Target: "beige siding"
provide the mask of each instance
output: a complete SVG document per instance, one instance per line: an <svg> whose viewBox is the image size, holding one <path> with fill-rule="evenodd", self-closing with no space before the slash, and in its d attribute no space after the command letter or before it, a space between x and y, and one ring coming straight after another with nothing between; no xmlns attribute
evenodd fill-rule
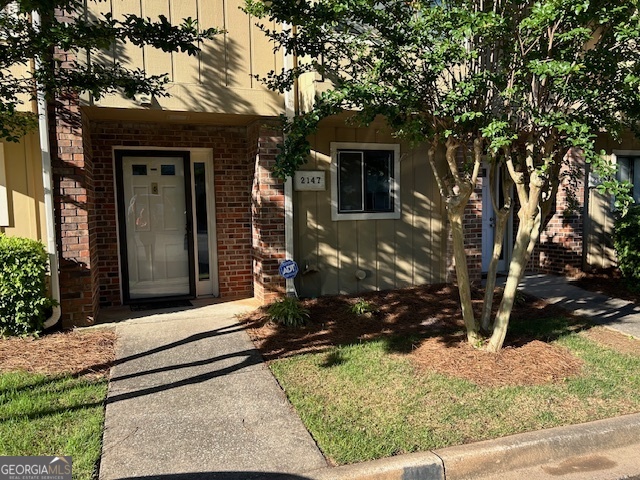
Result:
<svg viewBox="0 0 640 480"><path fill-rule="evenodd" d="M227 31L211 41L205 42L200 55L191 57L185 53L166 53L150 47L141 48L120 41L109 51L91 61L104 63L119 62L128 67L143 68L150 74L168 74L170 83L167 88L172 97L156 99L155 107L163 110L264 115L277 115L283 112L283 101L281 96L269 91L253 75L265 76L268 72L282 68L282 54L273 52L272 46L256 25L256 21L240 10L244 0L217 0L212 2L203 0L108 0L104 2L90 2L90 15L97 16L105 12L112 12L115 18L121 18L126 13L133 13L154 19L163 15L176 26L185 18L197 19L201 28L217 27ZM111 95L100 100L94 105L117 108L141 108L133 102L119 95ZM92 104L87 96L84 103ZM272 30L276 25L268 25Z"/></svg>
<svg viewBox="0 0 640 480"><path fill-rule="evenodd" d="M602 195L594 188L589 188L586 201L587 213L584 235L585 264L586 268L609 268L617 265L617 259L613 246L614 218L612 212L612 201L609 195ZM636 152L640 156L640 140L630 133L623 135L619 142L607 136L601 136L598 140L596 146L598 150L603 150L610 155L615 152Z"/></svg>
<svg viewBox="0 0 640 480"><path fill-rule="evenodd" d="M303 168L325 170L327 189L321 192L295 192L294 199L295 233L295 256L301 271L297 281L299 294L310 297L331 294L381 290L444 281L444 261L446 250L443 220L444 210L423 149L412 149L401 143L400 189L402 214L399 220L385 220L331 221L330 142L398 143L391 135L378 128L352 128L341 126L324 126L311 140L313 151L310 160ZM363 270L368 274L364 280L358 280L355 275L357 270Z"/></svg>
<svg viewBox="0 0 640 480"><path fill-rule="evenodd" d="M44 193L42 185L42 168L38 137L37 132L28 135L19 143L6 142L0 144L4 152L9 224L7 227L0 227L0 231L10 236L18 236L42 240L46 235L46 226L44 222Z"/></svg>
<svg viewBox="0 0 640 480"><path fill-rule="evenodd" d="M599 269L612 267L617 264L615 251L613 247L613 217L611 214L611 196L599 194L596 189L591 189L589 194L588 213L588 218L585 231L586 245L585 243L586 257L586 266Z"/></svg>

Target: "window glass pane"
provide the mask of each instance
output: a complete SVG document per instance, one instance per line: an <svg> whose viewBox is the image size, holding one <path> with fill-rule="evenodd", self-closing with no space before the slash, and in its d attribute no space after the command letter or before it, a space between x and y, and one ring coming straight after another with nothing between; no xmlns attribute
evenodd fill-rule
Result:
<svg viewBox="0 0 640 480"><path fill-rule="evenodd" d="M208 236L207 201L206 188L205 164L201 162L194 162L194 169L195 199L196 220L197 252L199 280L209 280L210 276L209 247Z"/></svg>
<svg viewBox="0 0 640 480"><path fill-rule="evenodd" d="M175 165L170 164L168 165L161 165L161 175L170 176L172 176L176 174Z"/></svg>
<svg viewBox="0 0 640 480"><path fill-rule="evenodd" d="M338 154L338 200L340 212L358 212L363 211L363 194L362 187L363 182L362 178L363 160L363 156L362 152L339 151Z"/></svg>
<svg viewBox="0 0 640 480"><path fill-rule="evenodd" d="M147 165L145 164L133 164L132 167L132 174L135 176L142 176L147 175Z"/></svg>
<svg viewBox="0 0 640 480"><path fill-rule="evenodd" d="M617 157L618 169L618 177L620 181L632 181L631 174L630 162L628 157Z"/></svg>
<svg viewBox="0 0 640 480"><path fill-rule="evenodd" d="M392 168L392 152L384 151L365 151L365 186L366 190L365 201L365 211L374 212L384 212L393 211L393 205L391 193L391 179L393 175Z"/></svg>

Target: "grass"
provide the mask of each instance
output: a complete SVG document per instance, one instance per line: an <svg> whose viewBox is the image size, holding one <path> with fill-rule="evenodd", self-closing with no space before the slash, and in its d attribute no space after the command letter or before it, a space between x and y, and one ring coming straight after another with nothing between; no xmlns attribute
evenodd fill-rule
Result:
<svg viewBox="0 0 640 480"><path fill-rule="evenodd" d="M60 376L56 377L22 372L0 373L0 455L6 456L71 455L73 462L73 478L79 480L89 480L97 477L96 469L100 454L102 429L104 418L104 401L107 390L107 379L78 378L69 376Z"/></svg>
<svg viewBox="0 0 640 480"><path fill-rule="evenodd" d="M578 423L640 411L640 357L620 353L595 343L581 334L565 329L567 321L556 318L535 325L537 337L557 338L554 342L568 348L585 363L582 374L559 383L539 386L480 387L471 382L433 372L417 373L408 356L391 352L390 343L398 339L380 340L336 347L321 353L301 355L271 362L270 366L309 430L326 456L338 464L354 463L404 453L433 449L551 427Z"/></svg>

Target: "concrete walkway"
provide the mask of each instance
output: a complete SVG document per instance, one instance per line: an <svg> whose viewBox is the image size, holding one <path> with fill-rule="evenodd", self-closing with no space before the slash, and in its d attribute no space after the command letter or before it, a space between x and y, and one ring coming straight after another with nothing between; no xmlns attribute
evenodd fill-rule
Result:
<svg viewBox="0 0 640 480"><path fill-rule="evenodd" d="M525 292L559 306L567 310L590 318L596 323L607 326L626 334L640 338L640 308L630 302L587 291L570 284L566 278L552 275L532 274L525 277L521 283L519 288Z"/></svg>
<svg viewBox="0 0 640 480"><path fill-rule="evenodd" d="M252 301L240 301L153 314L147 312L127 313L131 319L115 324L118 337L117 363L112 372L107 401L103 447L99 478L103 480L131 478L247 480L257 478L296 478L295 473L312 471L326 466L326 462L243 329L237 323L236 315L257 307Z"/></svg>
<svg viewBox="0 0 640 480"><path fill-rule="evenodd" d="M119 338L116 365L112 371L107 403L99 480L132 479L193 480L481 480L524 478L580 480L640 479L640 414L528 433L473 444L399 456L337 468L329 467L245 332L237 322L236 316L257 307L251 300L210 305L195 301L196 308L153 313L116 310L113 319L124 320L114 324ZM530 275L520 285L524 291L628 334L640 337L640 310L629 303L590 293L573 286L560 276Z"/></svg>

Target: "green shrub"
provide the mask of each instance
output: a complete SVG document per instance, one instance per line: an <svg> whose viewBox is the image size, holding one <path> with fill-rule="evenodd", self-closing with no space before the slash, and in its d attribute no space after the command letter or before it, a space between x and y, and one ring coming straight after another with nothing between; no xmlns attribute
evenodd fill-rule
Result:
<svg viewBox="0 0 640 480"><path fill-rule="evenodd" d="M378 309L375 305L361 298L357 298L356 303L349 307L349 312L358 316L369 314L377 313Z"/></svg>
<svg viewBox="0 0 640 480"><path fill-rule="evenodd" d="M309 318L309 314L308 310L304 308L298 299L293 297L286 297L271 304L267 310L267 317L274 322L285 326L296 327L304 325Z"/></svg>
<svg viewBox="0 0 640 480"><path fill-rule="evenodd" d="M39 242L29 239L10 237L0 234L0 336L15 335L20 336L38 333L42 329L47 313L57 303L47 296L47 292L45 276L47 272L48 265L47 256L43 245Z"/></svg>
<svg viewBox="0 0 640 480"><path fill-rule="evenodd" d="M614 240L614 244L618 259L618 265L624 277L632 290L640 291L640 204L630 208L625 216L617 218L615 223Z"/></svg>

